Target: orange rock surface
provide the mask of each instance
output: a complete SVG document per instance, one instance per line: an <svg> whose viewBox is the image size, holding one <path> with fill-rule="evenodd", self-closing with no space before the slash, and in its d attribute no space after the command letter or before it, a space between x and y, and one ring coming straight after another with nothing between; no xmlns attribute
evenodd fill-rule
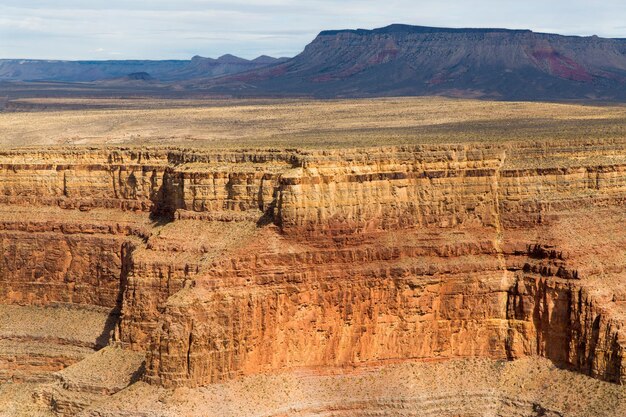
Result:
<svg viewBox="0 0 626 417"><path fill-rule="evenodd" d="M214 151L191 149L63 149L3 151L0 155L0 242L2 246L0 304L49 306L67 303L87 307L96 306L109 315L106 339L131 351L146 352L144 381L164 387L197 387L245 375L286 371L349 368L400 362L475 357L507 360L540 355L563 367L611 382L626 383L624 322L626 309L626 242L624 201L626 197L626 140L491 144L435 145L396 148L324 151ZM21 368L0 355L0 364L9 370Z"/></svg>

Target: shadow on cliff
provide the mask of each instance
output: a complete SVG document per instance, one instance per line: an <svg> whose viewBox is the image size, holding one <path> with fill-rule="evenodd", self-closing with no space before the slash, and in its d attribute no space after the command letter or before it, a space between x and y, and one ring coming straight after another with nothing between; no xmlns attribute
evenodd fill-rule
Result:
<svg viewBox="0 0 626 417"><path fill-rule="evenodd" d="M276 195L274 195L273 201L263 210L263 207L260 206L259 209L263 211L263 214L256 222L256 227L259 228L274 224L276 219L274 213L275 213L277 204L276 199ZM261 191L259 191L259 201L262 201Z"/></svg>
<svg viewBox="0 0 626 417"><path fill-rule="evenodd" d="M95 343L97 350L101 349L107 346L111 340L115 331L120 319L121 311L121 302L119 302L119 306L116 306L109 314L105 322L105 324L101 334L96 338Z"/></svg>
<svg viewBox="0 0 626 417"><path fill-rule="evenodd" d="M153 193L151 197L152 203L150 218L156 226L161 226L169 223L175 220L175 213L178 208L185 208L184 199L182 195L182 181L169 168L164 172L162 182L157 191Z"/></svg>
<svg viewBox="0 0 626 417"><path fill-rule="evenodd" d="M120 282L115 307L110 311L101 334L95 339L96 349L104 348L117 338L117 333L116 331L119 327L125 290L127 287L129 274L133 267L133 259L132 254L135 248L131 242L126 242L121 245L120 254L121 261Z"/></svg>
<svg viewBox="0 0 626 417"><path fill-rule="evenodd" d="M175 217L173 212L152 212L150 215L150 219L152 222L154 227L155 226L163 226L170 223L174 221Z"/></svg>
<svg viewBox="0 0 626 417"><path fill-rule="evenodd" d="M256 225L256 227L259 228L266 227L266 226L274 224L275 218L274 220L273 210L268 210L257 220Z"/></svg>
<svg viewBox="0 0 626 417"><path fill-rule="evenodd" d="M143 377L146 371L146 361L144 360L139 368L131 375L129 385L131 385L141 380Z"/></svg>

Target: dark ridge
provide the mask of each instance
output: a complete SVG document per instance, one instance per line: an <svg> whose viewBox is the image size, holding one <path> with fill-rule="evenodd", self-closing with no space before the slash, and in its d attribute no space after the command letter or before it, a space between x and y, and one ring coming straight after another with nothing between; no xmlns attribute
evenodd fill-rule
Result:
<svg viewBox="0 0 626 417"><path fill-rule="evenodd" d="M232 63L236 64L246 63L251 62L243 58L241 58L231 54L226 54L217 58L216 61L220 63Z"/></svg>
<svg viewBox="0 0 626 417"><path fill-rule="evenodd" d="M153 78L149 73L145 72L137 72L129 74L128 73L127 78L130 80L141 80L145 81L152 80Z"/></svg>
<svg viewBox="0 0 626 417"><path fill-rule="evenodd" d="M344 33L355 34L360 36L364 36L374 34L419 34L440 33L463 34L491 34L495 33L516 34L529 34L576 38L599 38L597 35L586 36L576 35L563 35L551 33L539 32L535 32L529 29L484 28L447 28L439 27L419 26L403 24L392 24L381 28L369 29L351 29L329 30L321 31L318 36L332 36ZM618 41L626 41L626 38L600 38L602 39L610 39Z"/></svg>
<svg viewBox="0 0 626 417"><path fill-rule="evenodd" d="M446 28L422 26L417 26L402 24L392 24L385 27L370 30L366 29L354 29L332 30L328 30L320 32L319 36L331 36L343 33L348 33L360 35L379 34L414 33L418 34L435 33L467 33L471 34L492 33L532 33L532 31L527 29L522 29L518 30L514 29L492 28Z"/></svg>
<svg viewBox="0 0 626 417"><path fill-rule="evenodd" d="M28 61L32 61L38 63L60 63L75 62L79 64L86 65L96 65L100 64L119 65L135 65L158 64L184 64L190 61L184 60L90 60L68 61L57 61L35 60L25 60Z"/></svg>
<svg viewBox="0 0 626 417"><path fill-rule="evenodd" d="M262 55L252 60L251 62L261 64L271 64L275 63L279 61L283 61L286 59L284 58L275 58L270 56L264 55Z"/></svg>

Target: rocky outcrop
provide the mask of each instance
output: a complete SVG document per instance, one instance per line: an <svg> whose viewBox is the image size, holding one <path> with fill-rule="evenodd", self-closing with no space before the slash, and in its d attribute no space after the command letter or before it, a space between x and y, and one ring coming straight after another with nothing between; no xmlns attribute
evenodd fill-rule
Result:
<svg viewBox="0 0 626 417"><path fill-rule="evenodd" d="M601 99L624 100L625 71L626 67L625 40L537 33L528 30L435 28L395 24L386 27L370 30L347 30L323 31L297 56L283 63L217 79L187 81L187 85L226 94L239 95L347 97L438 95L494 98L513 100Z"/></svg>
<svg viewBox="0 0 626 417"><path fill-rule="evenodd" d="M604 380L620 383L626 377L626 370L622 368L624 336L620 330L622 324L615 320L606 312L582 289L571 283L534 277L525 277L512 288L507 314L511 327L508 345L511 358L532 354L536 354L550 359L554 362Z"/></svg>
<svg viewBox="0 0 626 417"><path fill-rule="evenodd" d="M52 305L45 307L32 306L0 305L0 383L35 382L44 382L53 379L53 373L80 361L108 344L107 330L112 329L118 317L107 309L92 307L83 307L64 305Z"/></svg>
<svg viewBox="0 0 626 417"><path fill-rule="evenodd" d="M84 308L95 306L110 309L114 324L102 330L104 340L114 340L128 350L147 353L144 381L167 387L196 387L244 375L300 370L350 368L402 362L477 357L506 360L540 355L561 366L612 382L623 382L623 318L626 289L619 278L624 271L623 203L626 196L626 141L444 145L332 151L213 151L170 149L19 150L0 153L0 235L4 252L1 303L44 306L61 302Z"/></svg>
<svg viewBox="0 0 626 417"><path fill-rule="evenodd" d="M144 364L144 354L126 351L114 346L109 346L92 355L82 361L54 374L54 382L43 386L34 394L37 401L49 404L56 414L62 416L74 416L91 404L104 400L135 382L141 377Z"/></svg>

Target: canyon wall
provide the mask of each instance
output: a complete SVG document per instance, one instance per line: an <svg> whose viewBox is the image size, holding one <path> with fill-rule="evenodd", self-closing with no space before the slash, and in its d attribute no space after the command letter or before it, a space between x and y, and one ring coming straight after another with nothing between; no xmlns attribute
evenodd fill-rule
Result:
<svg viewBox="0 0 626 417"><path fill-rule="evenodd" d="M114 322L104 337L128 350L148 352L144 380L167 387L204 385L241 375L287 370L328 369L414 360L440 360L469 357L508 359L540 355L561 366L612 382L626 381L623 359L624 276L625 254L626 141L580 141L571 142L444 145L326 151L268 150L217 151L192 149L29 149L0 152L0 239L4 255L1 266L1 304L96 306L110 312Z"/></svg>

